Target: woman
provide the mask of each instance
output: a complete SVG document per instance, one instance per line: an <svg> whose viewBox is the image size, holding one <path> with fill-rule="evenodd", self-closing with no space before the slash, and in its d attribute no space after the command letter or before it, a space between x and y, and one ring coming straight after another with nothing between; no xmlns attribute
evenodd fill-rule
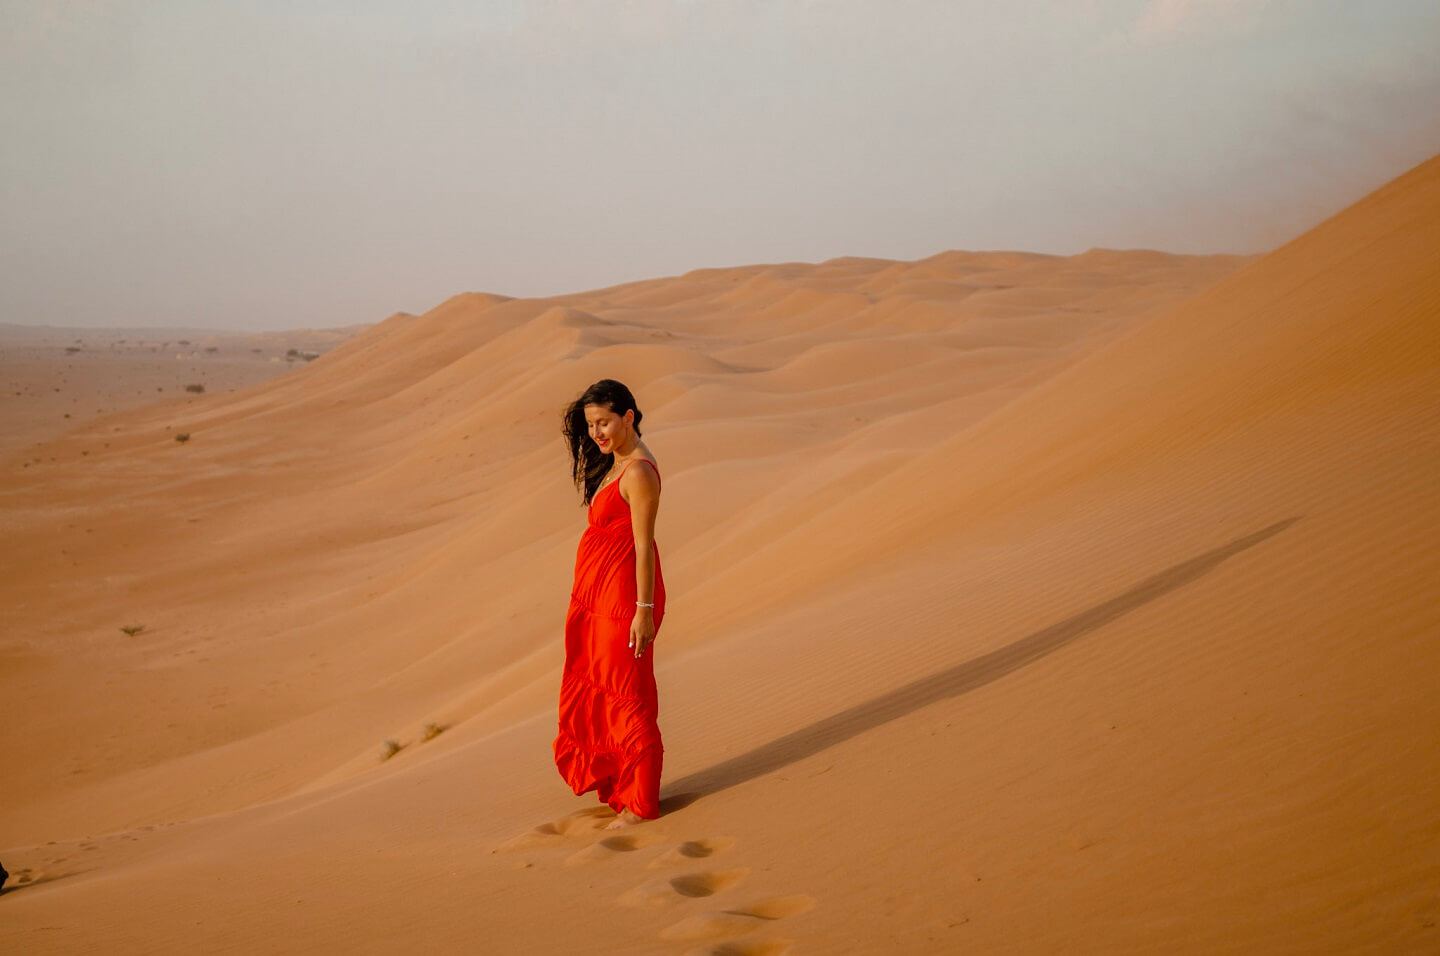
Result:
<svg viewBox="0 0 1440 956"><path fill-rule="evenodd" d="M665 592L658 549L652 537L661 488L657 464L640 437L641 414L628 387L617 381L603 378L591 386L564 410L562 430L571 455L573 477L588 507L588 524L579 541L565 634L566 656L560 692L558 733L553 746L557 769L577 796L596 789L599 800L617 811L618 817L606 825L607 830L658 818L662 750L652 645L664 616Z"/></svg>

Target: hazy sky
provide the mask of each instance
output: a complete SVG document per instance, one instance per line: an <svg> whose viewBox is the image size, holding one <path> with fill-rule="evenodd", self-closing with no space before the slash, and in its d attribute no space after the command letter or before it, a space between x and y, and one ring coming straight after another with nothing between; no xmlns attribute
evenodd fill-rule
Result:
<svg viewBox="0 0 1440 956"><path fill-rule="evenodd" d="M863 255L914 260L946 249L1017 249L1068 254L1098 246L1192 252L1260 252L1284 242L1440 149L1440 2L1431 0L1238 0L470 0L249 0L0 0L0 321L70 325L175 325L265 329L378 321L394 311L421 312L462 290L543 296L717 266Z"/></svg>

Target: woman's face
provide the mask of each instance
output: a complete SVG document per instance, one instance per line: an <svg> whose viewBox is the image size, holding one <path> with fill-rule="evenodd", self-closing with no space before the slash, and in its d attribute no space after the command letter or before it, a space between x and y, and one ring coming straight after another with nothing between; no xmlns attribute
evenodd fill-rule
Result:
<svg viewBox="0 0 1440 956"><path fill-rule="evenodd" d="M617 443L622 439L633 415L629 410L622 417L605 405L587 404L584 409L588 427L589 436L602 453L613 454Z"/></svg>

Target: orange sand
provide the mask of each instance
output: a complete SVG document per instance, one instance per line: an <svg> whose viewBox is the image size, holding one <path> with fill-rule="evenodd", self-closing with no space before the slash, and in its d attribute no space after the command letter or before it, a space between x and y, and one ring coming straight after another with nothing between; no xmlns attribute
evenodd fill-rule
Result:
<svg viewBox="0 0 1440 956"><path fill-rule="evenodd" d="M97 416L0 461L4 530L0 692L5 703L0 858L14 875L0 899L0 952L849 953L1420 953L1440 949L1440 693L1440 559L1440 159L1431 160L1270 255L1252 259L1095 250L1080 256L947 252L912 263L863 258L712 269L545 300L462 294L421 316L396 315L274 380ZM618 377L636 390L666 481L658 526L671 602L656 654L666 752L665 816L617 835L599 830L610 811L567 791L550 762L569 577L584 513L566 479L558 410L598 377ZM44 430L16 403L6 427Z"/></svg>

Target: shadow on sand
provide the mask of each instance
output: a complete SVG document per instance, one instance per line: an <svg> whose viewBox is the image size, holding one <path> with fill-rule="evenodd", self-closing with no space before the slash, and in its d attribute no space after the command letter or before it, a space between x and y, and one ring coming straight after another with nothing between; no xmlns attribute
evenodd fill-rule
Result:
<svg viewBox="0 0 1440 956"><path fill-rule="evenodd" d="M1159 572L1117 596L987 654L924 677L808 725L751 750L669 783L665 789L671 795L661 798L662 813L677 810L701 797L767 774L935 702L975 690L1040 659L1144 605L1189 584L1213 570L1225 560L1273 536L1299 520L1299 516L1283 520Z"/></svg>

